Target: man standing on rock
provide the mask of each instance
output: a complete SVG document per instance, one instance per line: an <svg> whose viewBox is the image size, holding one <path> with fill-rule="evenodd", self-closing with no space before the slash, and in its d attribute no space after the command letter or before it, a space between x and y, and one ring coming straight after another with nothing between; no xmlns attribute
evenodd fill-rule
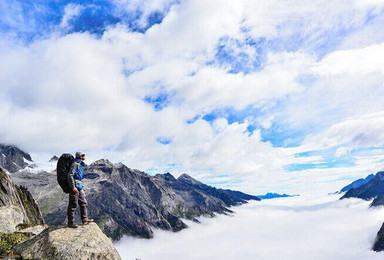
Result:
<svg viewBox="0 0 384 260"><path fill-rule="evenodd" d="M82 182L83 176L83 168L87 166L84 162L85 158L85 154L81 152L76 152L76 157L73 162L67 178L70 189L69 196L69 202L67 210L68 223L68 227L72 228L76 228L79 226L74 223L75 214L78 203L80 207L81 217L83 224L87 224L93 221L93 219L88 219L88 213L87 209L88 205L83 188Z"/></svg>

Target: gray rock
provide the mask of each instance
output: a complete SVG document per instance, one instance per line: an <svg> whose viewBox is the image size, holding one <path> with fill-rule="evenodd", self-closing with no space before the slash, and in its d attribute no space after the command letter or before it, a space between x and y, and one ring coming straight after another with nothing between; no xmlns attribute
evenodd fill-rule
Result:
<svg viewBox="0 0 384 260"><path fill-rule="evenodd" d="M0 233L11 233L17 230L17 226L24 223L24 215L22 209L18 206L12 205L8 205L10 206L6 206L0 207Z"/></svg>
<svg viewBox="0 0 384 260"><path fill-rule="evenodd" d="M378 252L384 251L384 223L383 223L380 229L377 234L377 235L375 239L374 246L373 244L372 250Z"/></svg>
<svg viewBox="0 0 384 260"><path fill-rule="evenodd" d="M30 193L26 188L15 185L12 181L9 175L0 167L0 212L1 210L0 218L1 222L8 222L13 224L9 226L9 230L15 231L15 227L19 224L23 224L34 225L44 224L44 221L39 209L34 199Z"/></svg>
<svg viewBox="0 0 384 260"><path fill-rule="evenodd" d="M64 226L60 227L49 227L39 234L15 246L13 251L24 259L75 260L82 259L86 260L101 259L119 260L121 258L110 240L103 233L95 223L91 223L87 225L81 225L76 229L68 228Z"/></svg>
<svg viewBox="0 0 384 260"><path fill-rule="evenodd" d="M16 232L21 233L31 233L33 235L37 235L39 234L47 228L48 228L48 225L38 225L34 226L22 229Z"/></svg>

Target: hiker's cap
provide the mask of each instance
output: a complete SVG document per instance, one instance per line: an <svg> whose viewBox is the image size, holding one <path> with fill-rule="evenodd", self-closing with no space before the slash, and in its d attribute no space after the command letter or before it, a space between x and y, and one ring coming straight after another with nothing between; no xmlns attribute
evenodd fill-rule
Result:
<svg viewBox="0 0 384 260"><path fill-rule="evenodd" d="M78 151L78 153L77 151L75 155L77 157L75 158L79 158L84 155L84 156L86 155L82 152Z"/></svg>

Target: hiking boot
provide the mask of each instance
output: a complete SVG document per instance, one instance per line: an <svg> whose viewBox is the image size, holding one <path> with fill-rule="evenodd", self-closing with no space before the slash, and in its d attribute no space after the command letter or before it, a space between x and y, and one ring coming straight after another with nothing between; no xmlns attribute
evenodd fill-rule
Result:
<svg viewBox="0 0 384 260"><path fill-rule="evenodd" d="M72 228L78 228L78 225L74 223L68 223L67 227Z"/></svg>
<svg viewBox="0 0 384 260"><path fill-rule="evenodd" d="M95 221L92 219L85 218L87 219L82 219L83 224L85 224L85 225L90 223L91 222Z"/></svg>

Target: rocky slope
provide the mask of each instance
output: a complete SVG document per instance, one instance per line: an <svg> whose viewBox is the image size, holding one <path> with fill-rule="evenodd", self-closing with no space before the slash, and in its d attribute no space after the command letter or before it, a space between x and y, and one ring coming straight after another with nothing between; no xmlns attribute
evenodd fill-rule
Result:
<svg viewBox="0 0 384 260"><path fill-rule="evenodd" d="M28 190L24 187L15 185L12 181L9 175L0 167L0 217L2 221L0 223L0 232L5 233L16 231L16 227L21 224L31 225L35 225L44 224L44 220L34 199Z"/></svg>
<svg viewBox="0 0 384 260"><path fill-rule="evenodd" d="M368 200L374 199L372 203L371 202L371 206L375 206L384 205L384 172L378 172L373 178L365 184L362 185L356 188L352 188L341 197L341 199L349 198L353 197Z"/></svg>
<svg viewBox="0 0 384 260"><path fill-rule="evenodd" d="M186 228L186 224L180 218L185 218L197 221L195 217L203 215L212 216L216 213L231 213L230 206L239 205L251 199L260 200L254 196L235 191L214 188L199 182L186 174L181 175L177 179L169 173L152 176L140 171L131 169L120 163L113 164L107 160L98 160L85 170L84 188L89 205L89 216L94 218L105 234L112 238L117 240L124 234L141 237L150 238L153 234L153 228L176 231ZM62 192L56 181L56 172L48 173L33 174L25 172L12 175L13 180L17 183L28 187L37 201L47 223L56 225L66 223L66 211L68 195Z"/></svg>
<svg viewBox="0 0 384 260"><path fill-rule="evenodd" d="M32 162L32 160L31 156L27 153L21 150L17 147L13 145L8 145L0 144L0 166L7 170L9 172L16 172L26 167L28 164L25 160Z"/></svg>
<svg viewBox="0 0 384 260"><path fill-rule="evenodd" d="M45 227L43 218L35 201L29 191L23 187L16 186L12 181L9 175L0 166L0 260L2 256L7 255L14 245L42 231Z"/></svg>
<svg viewBox="0 0 384 260"><path fill-rule="evenodd" d="M117 260L121 259L120 256L107 236L103 234L98 226L94 222L87 225L82 225L75 229L63 227L49 227L39 234L17 245L13 249L14 253L21 256L24 259L47 259L74 260L80 259L89 260L96 259Z"/></svg>
<svg viewBox="0 0 384 260"><path fill-rule="evenodd" d="M384 222L381 228L378 232L372 249L373 250L377 252L384 251Z"/></svg>

